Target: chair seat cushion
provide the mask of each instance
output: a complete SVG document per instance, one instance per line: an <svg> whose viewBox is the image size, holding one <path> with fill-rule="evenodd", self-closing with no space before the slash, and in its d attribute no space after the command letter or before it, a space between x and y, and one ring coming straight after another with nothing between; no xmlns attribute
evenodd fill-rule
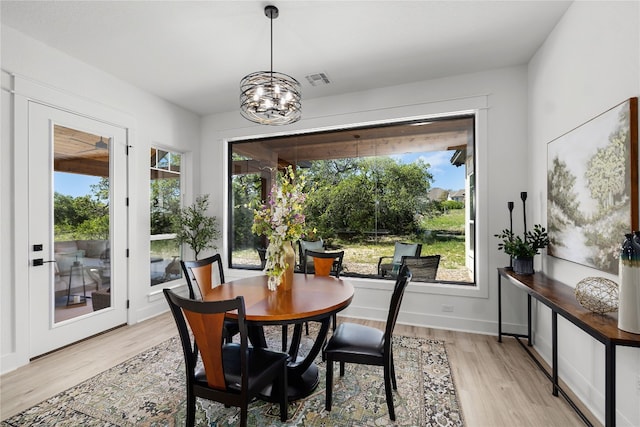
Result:
<svg viewBox="0 0 640 427"><path fill-rule="evenodd" d="M354 323L341 323L329 340L325 349L326 353L338 354L343 352L350 354L357 354L365 356L382 357L384 342L384 332L378 329Z"/></svg>
<svg viewBox="0 0 640 427"><path fill-rule="evenodd" d="M250 390L254 388L254 385L264 383L266 378L269 378L269 374L275 369L279 369L282 365L277 363L287 360L289 356L285 353L258 348L249 347L248 352L248 362L249 366L248 385ZM241 389L240 381L241 377L240 352L240 345L236 343L224 344L223 355L223 362L225 373L225 378L228 389L239 393ZM196 370L195 377L196 382L201 382L205 386L207 381L203 370Z"/></svg>

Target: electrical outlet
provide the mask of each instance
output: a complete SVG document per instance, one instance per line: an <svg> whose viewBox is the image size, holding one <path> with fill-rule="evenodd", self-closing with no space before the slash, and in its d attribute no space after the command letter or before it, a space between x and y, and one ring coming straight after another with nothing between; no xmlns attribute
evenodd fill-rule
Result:
<svg viewBox="0 0 640 427"><path fill-rule="evenodd" d="M442 311L445 312L452 312L454 311L454 307L453 305L449 305L443 304L442 307Z"/></svg>

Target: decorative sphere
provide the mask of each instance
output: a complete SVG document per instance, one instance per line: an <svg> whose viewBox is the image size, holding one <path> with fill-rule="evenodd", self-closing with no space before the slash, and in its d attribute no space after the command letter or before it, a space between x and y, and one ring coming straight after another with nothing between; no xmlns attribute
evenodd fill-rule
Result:
<svg viewBox="0 0 640 427"><path fill-rule="evenodd" d="M578 302L585 308L595 313L604 314L617 311L619 303L619 293L618 284L608 279L601 277L588 277L578 282L575 288L575 295Z"/></svg>

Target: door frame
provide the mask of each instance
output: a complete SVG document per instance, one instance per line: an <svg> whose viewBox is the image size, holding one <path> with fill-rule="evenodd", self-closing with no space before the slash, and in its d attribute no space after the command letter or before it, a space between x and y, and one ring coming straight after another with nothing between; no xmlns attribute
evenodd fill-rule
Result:
<svg viewBox="0 0 640 427"><path fill-rule="evenodd" d="M28 230L29 222L29 206L28 199L25 195L28 189L29 175L29 145L29 102L32 101L67 112L120 127L125 129L128 147L135 146L136 128L136 121L131 115L90 99L82 98L78 96L37 82L19 75L11 74L13 92L13 142L14 154L13 158L14 172L13 195L15 230ZM11 353L3 357L3 363L13 366L21 366L29 363L30 318L29 307L29 289L20 278L28 277L32 255L29 239L18 233L12 235L14 252L14 274L15 282L13 298L14 315L13 348ZM127 295L131 295L131 268L127 267L125 274ZM134 150L130 150L128 162L130 166L136 164L132 156ZM132 209L129 205L126 221L131 225ZM131 311L127 310L127 323L131 324ZM131 188L131 181L127 180L127 193ZM130 247L129 235L125 246Z"/></svg>

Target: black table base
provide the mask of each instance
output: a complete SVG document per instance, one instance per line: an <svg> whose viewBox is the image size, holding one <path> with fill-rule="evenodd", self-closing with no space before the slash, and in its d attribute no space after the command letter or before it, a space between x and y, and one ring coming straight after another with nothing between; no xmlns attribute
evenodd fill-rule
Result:
<svg viewBox="0 0 640 427"><path fill-rule="evenodd" d="M298 355L302 334L302 323L296 323L294 327L294 331L288 351L290 358L288 365L288 395L289 401L294 401L309 396L317 387L319 383L319 370L314 361L322 349L329 329L331 316L315 320L321 323L320 329L308 354L303 357ZM249 338L253 346L266 348L267 346L262 325L258 325L254 323L248 329ZM278 392L277 387L269 386L261 392L260 398L266 401L273 402L278 402Z"/></svg>

